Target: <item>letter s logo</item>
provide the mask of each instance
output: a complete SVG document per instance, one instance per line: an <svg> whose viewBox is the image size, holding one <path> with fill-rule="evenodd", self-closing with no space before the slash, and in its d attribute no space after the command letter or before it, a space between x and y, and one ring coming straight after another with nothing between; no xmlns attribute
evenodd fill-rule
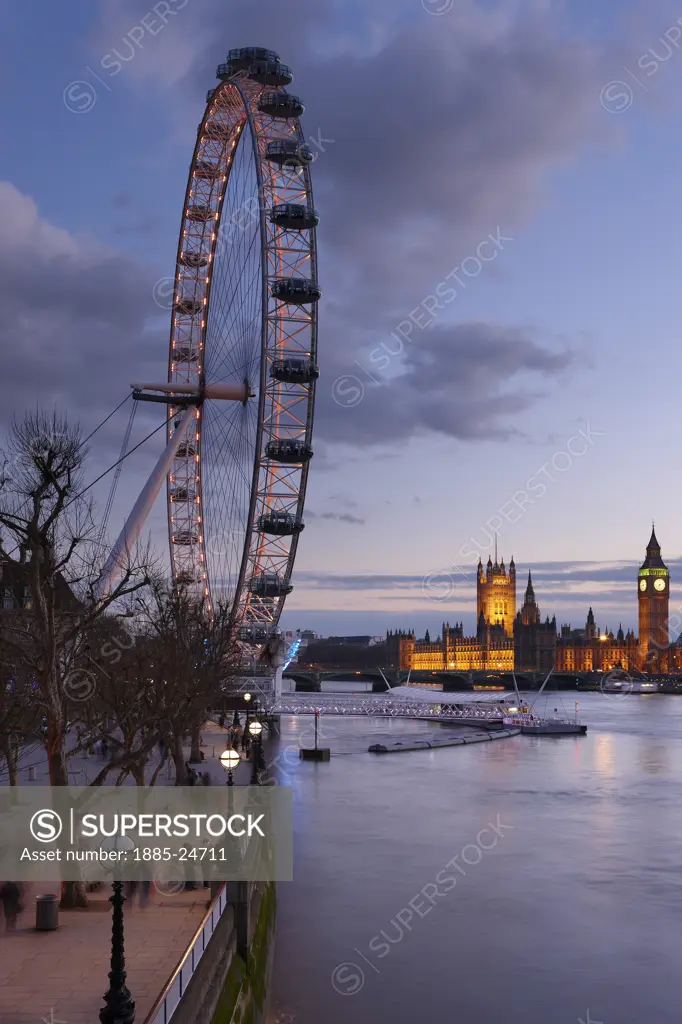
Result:
<svg viewBox="0 0 682 1024"><path fill-rule="evenodd" d="M39 842L46 843L53 842L58 838L62 831L63 825L58 813L50 809L44 809L34 813L30 821L30 830L32 837Z"/></svg>

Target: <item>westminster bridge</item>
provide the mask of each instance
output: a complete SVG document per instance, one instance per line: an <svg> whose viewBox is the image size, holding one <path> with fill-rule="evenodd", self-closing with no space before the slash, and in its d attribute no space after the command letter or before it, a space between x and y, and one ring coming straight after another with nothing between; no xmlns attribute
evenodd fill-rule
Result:
<svg viewBox="0 0 682 1024"><path fill-rule="evenodd" d="M354 671L347 669L320 669L292 666L283 671L283 678L294 682L296 692L320 692L323 683L346 682L356 682L360 684L371 684L374 692L385 692L387 682L390 687L405 686L409 677L409 685L437 687L442 685L444 692L471 692L481 690L514 690L514 679L511 673L501 672L477 671L464 673L448 671L429 671L409 672L392 669L365 669ZM546 690L591 690L600 688L599 679L592 673L554 673L547 682ZM530 672L520 671L515 674L519 690L535 690L540 688L546 677L546 672Z"/></svg>

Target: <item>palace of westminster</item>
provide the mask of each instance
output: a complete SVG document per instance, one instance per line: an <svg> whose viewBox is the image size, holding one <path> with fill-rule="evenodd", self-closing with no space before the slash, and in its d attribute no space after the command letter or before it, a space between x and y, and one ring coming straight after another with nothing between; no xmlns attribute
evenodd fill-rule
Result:
<svg viewBox="0 0 682 1024"><path fill-rule="evenodd" d="M477 633L475 637L464 637L462 624L443 623L441 637L434 643L427 633L423 640L416 640L413 632L388 632L386 640L388 661L395 668L418 671L534 671L581 672L622 670L664 673L682 669L682 645L669 642L668 627L670 576L662 559L660 547L653 528L646 555L637 577L639 638L632 631L600 634L590 607L584 629L574 629L564 624L557 633L556 617L542 621L529 571L523 606L516 611L516 568L513 557L507 570L503 561L489 559L485 569L480 559L477 568Z"/></svg>

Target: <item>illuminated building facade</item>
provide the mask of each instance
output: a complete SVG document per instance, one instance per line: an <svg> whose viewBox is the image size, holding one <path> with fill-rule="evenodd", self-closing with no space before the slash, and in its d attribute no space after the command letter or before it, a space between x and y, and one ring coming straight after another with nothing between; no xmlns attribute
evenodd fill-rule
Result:
<svg viewBox="0 0 682 1024"><path fill-rule="evenodd" d="M608 630L601 632L596 624L592 608L590 607L584 629L573 630L570 625L562 625L556 648L556 671L569 673L598 671L606 672L621 668L626 672L639 670L640 661L639 645L635 634L629 630L625 634L620 625L616 634Z"/></svg>
<svg viewBox="0 0 682 1024"><path fill-rule="evenodd" d="M511 671L514 666L514 640L505 636L499 627L486 626L482 634L475 637L464 637L461 626L452 627L444 622L442 634L434 643L427 634L423 640L417 640L413 631L388 632L386 639L388 665L404 671L411 670L429 672L444 671L463 672L488 670L493 671Z"/></svg>
<svg viewBox="0 0 682 1024"><path fill-rule="evenodd" d="M652 526L651 538L646 550L646 557L638 573L639 645L640 660L642 669L649 672L659 672L666 671L668 667L669 641L669 630L668 626L670 581L669 572L661 557L661 549Z"/></svg>
<svg viewBox="0 0 682 1024"><path fill-rule="evenodd" d="M405 671L511 671L514 667L514 621L516 613L516 569L512 556L507 573L503 560L498 564L496 549L494 563L490 557L485 570L480 559L477 568L477 633L475 637L465 637L462 623L443 623L441 635L434 643L427 632L423 640L417 640L413 631L388 632L386 640L388 664Z"/></svg>
<svg viewBox="0 0 682 1024"><path fill-rule="evenodd" d="M477 623L489 623L494 626L503 626L505 637L512 637L516 610L516 567L512 556L507 573L503 559L498 565L496 545L494 564L489 556L485 572L480 558L477 569Z"/></svg>
<svg viewBox="0 0 682 1024"><path fill-rule="evenodd" d="M465 638L462 623L443 623L441 635L432 643L428 632L423 640L416 639L414 631L387 633L387 664L405 671L511 671L547 672L553 668L560 673L608 672L617 669L631 672L640 670L655 674L682 670L682 644L669 645L669 608L670 574L661 557L661 550L653 528L645 560L638 572L639 640L632 630L600 631L590 606L584 628L576 629L563 624L557 636L556 618L541 620L529 571L523 606L516 613L516 568L512 557L507 572L503 561L489 559L485 570L480 559L477 568L477 636Z"/></svg>

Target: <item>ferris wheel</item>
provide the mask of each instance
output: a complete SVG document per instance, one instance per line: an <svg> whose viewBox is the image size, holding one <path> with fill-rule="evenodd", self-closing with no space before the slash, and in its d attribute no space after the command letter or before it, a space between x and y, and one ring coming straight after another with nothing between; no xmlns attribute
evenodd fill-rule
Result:
<svg viewBox="0 0 682 1024"><path fill-rule="evenodd" d="M274 51L251 47L232 50L216 71L220 84L209 92L192 159L182 216L173 299L167 393L170 408L168 439L172 454L167 477L168 524L173 580L215 607L218 601L229 602L240 641L260 645L278 634L277 622L288 593L299 535L304 528L303 509L310 459L317 363L317 304L321 294L317 281L316 225L310 170L313 158L298 121L304 109L300 99L285 90L294 76Z"/></svg>

